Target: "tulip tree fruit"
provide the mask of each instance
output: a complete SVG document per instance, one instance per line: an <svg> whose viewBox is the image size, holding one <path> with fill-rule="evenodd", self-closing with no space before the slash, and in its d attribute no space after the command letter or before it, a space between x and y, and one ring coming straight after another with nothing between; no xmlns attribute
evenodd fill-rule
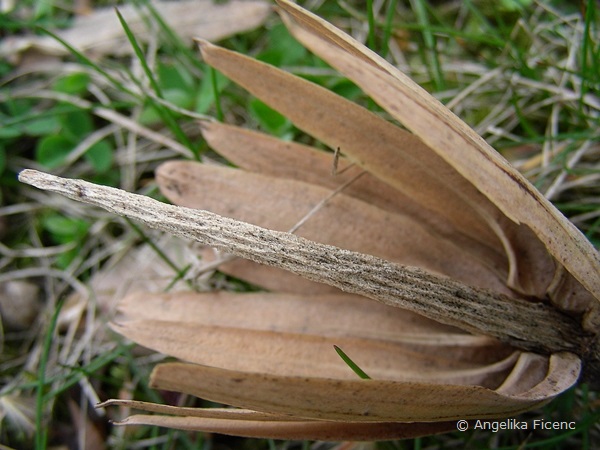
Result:
<svg viewBox="0 0 600 450"><path fill-rule="evenodd" d="M327 22L287 0L277 0L279 14L297 40L359 86L406 130L319 86L264 63L200 40L202 59L336 152L336 157L315 148L214 121L199 123L207 143L238 168L182 161L167 162L157 170L157 184L175 206L79 180L69 180L29 170L21 172L20 180L140 221L149 226L201 242L241 258L226 263L220 269L269 290L250 293L134 293L123 300L111 327L135 342L181 360L157 365L150 380L153 387L190 394L235 408L183 408L126 400L110 400L104 404L124 405L154 414L132 415L123 424L145 424L254 437L336 440L373 440L421 436L455 429L457 419L505 418L541 406L583 378L594 385L600 378L600 257L584 236L516 170L461 120L393 66ZM335 353L341 348L370 378L362 379ZM337 171L330 171L335 158Z"/></svg>

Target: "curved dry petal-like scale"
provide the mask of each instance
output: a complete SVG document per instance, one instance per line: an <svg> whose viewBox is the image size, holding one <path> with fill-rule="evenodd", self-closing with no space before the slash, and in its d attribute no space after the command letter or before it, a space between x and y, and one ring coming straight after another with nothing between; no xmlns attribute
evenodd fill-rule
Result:
<svg viewBox="0 0 600 450"><path fill-rule="evenodd" d="M166 293L151 293L141 292L130 294L119 303L117 321L158 319L175 322L218 325L249 329L262 329L333 336L352 335L358 337L375 338L432 345L441 344L490 346L496 340L483 336L475 336L408 311L386 305L363 297L345 293L322 295L288 294L267 292L251 293L219 292L205 293L188 292Z"/></svg>
<svg viewBox="0 0 600 450"><path fill-rule="evenodd" d="M296 440L342 441L343 440L362 441L385 440L413 438L452 431L456 429L456 422L414 423L395 423L391 422L383 423L359 423L295 420L291 418L285 421L255 421L232 418L226 419L212 418L134 415L116 425L152 425L191 431L199 431L254 438L262 438Z"/></svg>
<svg viewBox="0 0 600 450"><path fill-rule="evenodd" d="M341 347L373 378L396 380L428 380L432 383L475 384L496 387L513 367L516 357L511 349L489 338L467 335L411 314L403 315L404 311L354 296L347 295L303 297L299 295L261 294L192 294L167 295L136 294L125 299L112 326L116 331L142 345L188 362L248 372L348 379L357 377L334 351L334 345Z"/></svg>
<svg viewBox="0 0 600 450"><path fill-rule="evenodd" d="M600 307L594 306L598 303L592 292L585 290L581 288L581 283L574 278L563 266L559 266L556 271L555 278L550 289L549 296L552 300L554 304L558 305L563 309L567 311L571 311L576 314L584 314L582 322L584 330L596 335L600 327Z"/></svg>
<svg viewBox="0 0 600 450"><path fill-rule="evenodd" d="M522 353L510 374L496 390L507 395L517 395L522 392L528 391L540 383L540 373L547 372L549 363L548 358L543 356L531 353Z"/></svg>
<svg viewBox="0 0 600 450"><path fill-rule="evenodd" d="M291 421L290 415L278 415L237 408L201 408L174 406L134 400L115 399L111 399L97 404L95 408L103 408L112 406L116 406L167 415L204 418L221 419L229 419L253 421Z"/></svg>
<svg viewBox="0 0 600 450"><path fill-rule="evenodd" d="M492 272L480 264L479 260L460 250L451 242L431 233L417 221L408 216L388 212L339 192L331 198L300 227L296 234L312 240L379 257L405 265L419 267L430 272L445 275L470 285L492 289L498 292L510 293L504 283ZM274 230L285 231L290 229L330 193L328 189L299 181L268 176L225 167L211 166L199 163L173 161L161 165L155 175L163 194L173 203L192 208L206 210Z"/></svg>
<svg viewBox="0 0 600 450"><path fill-rule="evenodd" d="M203 121L201 127L203 136L212 148L231 162L242 169L274 176L302 181L332 189L338 189L347 183L342 192L385 210L410 216L421 223L433 232L453 242L459 251L467 251L493 269L503 281L508 277L507 263L505 255L492 250L488 245L484 245L454 227L439 215L427 209L410 197L378 179L358 166L351 163L344 157L340 157L336 173L332 175L333 163L333 154L305 145L276 138L259 132L217 122Z"/></svg>
<svg viewBox="0 0 600 450"><path fill-rule="evenodd" d="M436 385L427 383L380 380L337 379L274 375L266 373L249 373L185 363L173 363L161 364L154 369L150 383L154 388L172 390L239 407L278 414L292 414L297 417L313 419L366 422L384 422L445 421L463 419L504 417L518 414L541 405L572 385L579 375L580 365L578 358L570 353L551 355L547 369L531 366L541 380L534 386L522 392L507 394L478 386L452 385Z"/></svg>
<svg viewBox="0 0 600 450"><path fill-rule="evenodd" d="M325 21L286 0L278 0L286 25L300 42L354 81L369 95L432 149L497 206L505 216L516 223L528 226L548 250L582 285L578 289L587 289L596 299L589 297L588 308L598 309L600 297L600 255L574 225L570 222L519 173L469 127L419 86L380 57ZM547 272L554 273L554 265L535 248L531 251L537 259L523 262L518 258L526 245L536 243L525 237L516 241L509 231L504 239L513 268L510 283L519 283L533 273L540 278L533 293L538 292L541 287L551 290L557 283L547 284ZM491 216L502 229L509 229L510 223L499 217ZM549 293L560 307L565 307L569 300L558 298L554 292ZM564 277L566 273L559 271L557 276ZM535 267L526 266L532 262L536 263Z"/></svg>
<svg viewBox="0 0 600 450"><path fill-rule="evenodd" d="M545 357L536 354L522 353L519 361L515 367L515 377L509 376L506 383L496 390L504 395L509 395L519 398L530 400L550 399L568 389L569 383L574 384L579 377L581 367L581 363L575 355L567 353L554 354L547 360L547 364L543 364ZM536 383L534 372L542 372L544 368L548 371L544 379Z"/></svg>

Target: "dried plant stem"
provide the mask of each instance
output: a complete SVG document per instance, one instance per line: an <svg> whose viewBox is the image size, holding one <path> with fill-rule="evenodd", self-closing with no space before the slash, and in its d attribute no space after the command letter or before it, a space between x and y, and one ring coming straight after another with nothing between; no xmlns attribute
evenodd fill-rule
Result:
<svg viewBox="0 0 600 450"><path fill-rule="evenodd" d="M204 211L165 204L152 199L113 188L95 185L81 180L67 179L31 170L23 170L18 180L38 188L55 192L75 200L98 206L116 214L140 221L150 227L212 246L228 253L260 263L285 269L309 279L337 287L344 291L363 295L390 305L406 309L445 324L452 325L473 333L488 335L521 349L540 353L571 352L584 358L588 357L591 336L586 335L577 321L548 305L512 298L486 290L474 288L453 280L429 274L417 268L403 266L372 256L317 243L289 233L273 231ZM596 368L597 361L590 364Z"/></svg>

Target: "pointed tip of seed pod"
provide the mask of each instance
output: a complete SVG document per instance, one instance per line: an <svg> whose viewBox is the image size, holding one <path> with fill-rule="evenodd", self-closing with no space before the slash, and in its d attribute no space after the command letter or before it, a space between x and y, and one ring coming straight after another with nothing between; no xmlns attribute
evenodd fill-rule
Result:
<svg viewBox="0 0 600 450"><path fill-rule="evenodd" d="M201 52L210 47L215 46L207 40L202 38L194 38L194 41L198 46Z"/></svg>
<svg viewBox="0 0 600 450"><path fill-rule="evenodd" d="M50 183L56 180L57 177L46 173L31 169L23 169L18 175L18 181L42 189L46 189L49 184Z"/></svg>
<svg viewBox="0 0 600 450"><path fill-rule="evenodd" d="M23 169L18 175L18 179L19 181L24 183L31 184L31 182L30 182L32 179L38 172L34 170L30 169Z"/></svg>

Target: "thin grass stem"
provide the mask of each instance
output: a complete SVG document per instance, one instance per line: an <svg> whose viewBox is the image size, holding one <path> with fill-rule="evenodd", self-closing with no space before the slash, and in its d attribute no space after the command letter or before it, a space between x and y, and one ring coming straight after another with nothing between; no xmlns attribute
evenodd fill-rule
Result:
<svg viewBox="0 0 600 450"><path fill-rule="evenodd" d="M62 298L56 305L54 312L44 339L39 365L36 392L36 406L35 425L36 429L35 444L36 450L45 450L47 446L47 437L48 431L44 423L44 407L46 403L46 396L43 394L46 386L46 374L49 356L58 319L58 317L64 303Z"/></svg>
<svg viewBox="0 0 600 450"><path fill-rule="evenodd" d="M191 266L187 266L181 269L160 249L152 239L148 238L142 229L129 218L125 218L126 221L131 227L140 237L144 243L148 244L157 254L176 274L176 278L169 285L169 287L179 279L184 279L185 275ZM194 288L188 279L186 282L190 288Z"/></svg>
<svg viewBox="0 0 600 450"><path fill-rule="evenodd" d="M136 56L140 62L143 70L153 90L158 97L164 99L161 87L156 79L136 38L121 13L116 9L116 13ZM169 109L166 108L161 104L157 102L152 102L154 107L161 118L174 135L188 148L194 153L195 159L199 160L199 156L197 151L180 126Z"/></svg>
<svg viewBox="0 0 600 450"><path fill-rule="evenodd" d="M362 379L370 379L372 378L368 375L338 346L334 345L334 349L343 361Z"/></svg>
<svg viewBox="0 0 600 450"><path fill-rule="evenodd" d="M367 0L367 4L368 26L368 47L374 51L376 51L375 32L375 19L373 7L373 0Z"/></svg>
<svg viewBox="0 0 600 450"><path fill-rule="evenodd" d="M443 91L445 88L445 83L443 74L436 45L436 40L432 31L427 11L427 6L423 0L411 0L410 3L417 17L418 22L422 28L422 34L426 50L426 61L429 72L435 87L437 91Z"/></svg>
<svg viewBox="0 0 600 450"><path fill-rule="evenodd" d="M221 104L219 88L218 87L218 83L216 70L212 67L209 67L209 71L211 79L212 88L214 97L216 112L217 119L219 122L223 122L224 116Z"/></svg>
<svg viewBox="0 0 600 450"><path fill-rule="evenodd" d="M397 0L390 0L389 2L385 20L383 40L381 48L381 56L385 58L389 51L389 41L390 41L393 29L393 20L397 2Z"/></svg>

